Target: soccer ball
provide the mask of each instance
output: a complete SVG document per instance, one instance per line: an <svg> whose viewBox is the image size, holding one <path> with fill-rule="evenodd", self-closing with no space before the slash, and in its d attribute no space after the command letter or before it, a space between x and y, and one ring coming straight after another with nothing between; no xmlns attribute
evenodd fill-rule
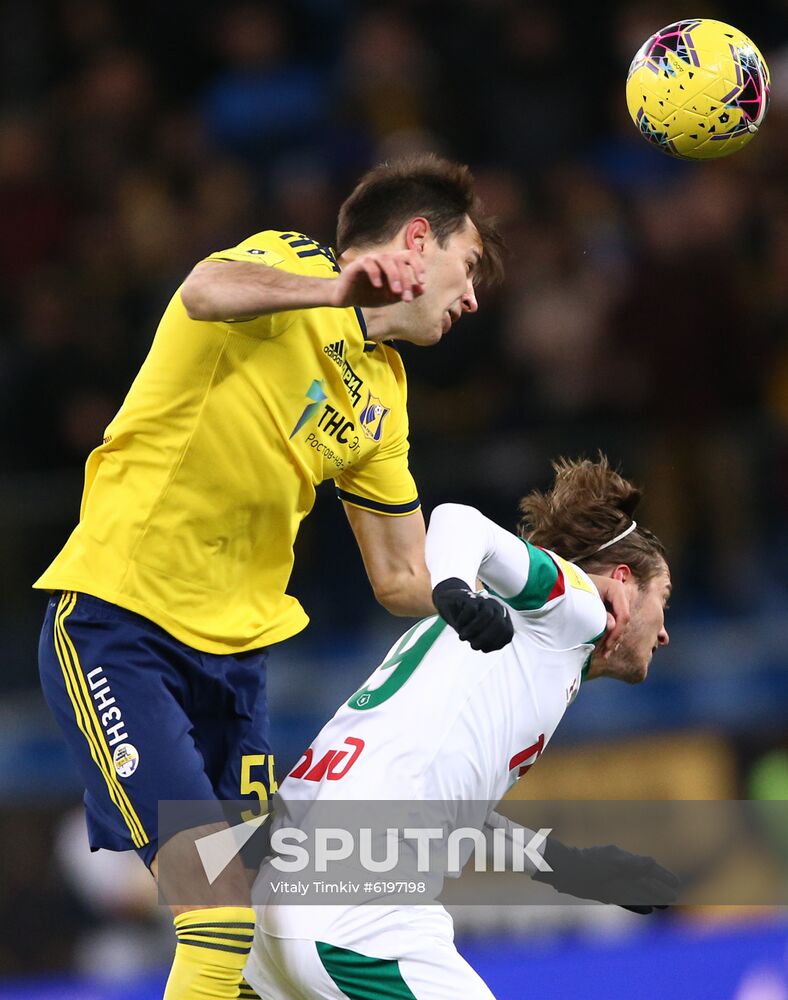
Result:
<svg viewBox="0 0 788 1000"><path fill-rule="evenodd" d="M726 156L742 148L757 133L767 110L769 94L769 71L762 55L750 39L732 26L709 18L680 21L666 26L651 36L635 55L628 74L626 92L629 113L643 136L663 151L679 158L708 159Z"/></svg>

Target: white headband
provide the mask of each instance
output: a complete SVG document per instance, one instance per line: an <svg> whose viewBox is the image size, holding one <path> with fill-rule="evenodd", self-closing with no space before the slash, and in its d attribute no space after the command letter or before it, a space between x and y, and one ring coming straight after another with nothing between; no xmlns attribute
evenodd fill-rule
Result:
<svg viewBox="0 0 788 1000"><path fill-rule="evenodd" d="M631 524L622 532L609 541L601 545L593 554L596 554L622 540L635 530L637 527L637 522L633 520Z"/></svg>

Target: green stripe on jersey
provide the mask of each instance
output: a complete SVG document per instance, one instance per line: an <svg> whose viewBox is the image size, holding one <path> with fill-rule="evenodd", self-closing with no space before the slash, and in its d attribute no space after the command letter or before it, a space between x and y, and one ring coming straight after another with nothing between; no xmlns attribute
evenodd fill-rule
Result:
<svg viewBox="0 0 788 1000"><path fill-rule="evenodd" d="M407 644L416 630L425 623L419 622L406 632L389 658L380 665L379 670L392 670L390 676L377 688L370 690L365 686L358 690L347 703L349 708L361 711L372 709L389 699L401 688L412 675L447 624L438 616L435 621L423 632L412 646L400 652Z"/></svg>
<svg viewBox="0 0 788 1000"><path fill-rule="evenodd" d="M592 650L585 661L581 670L581 683L586 680L590 666L595 650ZM606 634L607 628L606 626L598 635L589 640L589 644L595 646L602 638Z"/></svg>
<svg viewBox="0 0 788 1000"><path fill-rule="evenodd" d="M530 562L528 577L527 581L520 593L515 596L501 599L515 610L522 611L537 610L545 604L558 578L558 570L554 562L545 552L523 539L522 540L528 550Z"/></svg>
<svg viewBox="0 0 788 1000"><path fill-rule="evenodd" d="M317 941L316 946L322 964L337 987L351 1000L416 1000L415 996L403 979L397 961L373 958L348 950Z"/></svg>

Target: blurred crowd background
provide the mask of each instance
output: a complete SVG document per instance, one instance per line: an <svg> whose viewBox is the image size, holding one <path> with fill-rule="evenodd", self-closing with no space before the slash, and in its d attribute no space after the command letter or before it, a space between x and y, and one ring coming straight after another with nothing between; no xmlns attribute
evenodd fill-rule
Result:
<svg viewBox="0 0 788 1000"><path fill-rule="evenodd" d="M45 598L29 589L77 521L84 463L145 356L166 302L197 260L265 228L296 230L332 245L337 208L362 172L378 160L429 149L471 164L487 209L497 216L509 247L508 278L434 350L402 349L409 380L413 465L426 512L446 499L472 503L506 526L515 524L519 496L549 482L551 457L605 452L646 490L642 518L667 544L675 587L668 623L673 640L640 690L599 682L575 702L555 740L567 773L605 748L607 785L624 782L624 797L788 797L788 128L788 5L782 0L746 4L601 1L579 6L513 0L304 0L204 3L92 0L3 0L0 7L0 477L3 660L0 691L0 975L79 970L116 974L165 961L171 941L150 903L150 886L120 859L86 859L77 778L38 691L36 647ZM403 625L376 607L340 506L328 484L300 533L292 588L313 618L309 630L271 653L270 696L280 774L290 767L325 719L379 660ZM756 40L773 72L772 103L761 135L733 158L705 164L672 161L642 140L626 113L623 84L632 55L652 31L688 15L728 20ZM517 931L517 919L503 911L495 917L465 914L467 932ZM741 992L749 1000L786 1000L788 980L782 970L771 993ZM43 945L41 925L60 927Z"/></svg>

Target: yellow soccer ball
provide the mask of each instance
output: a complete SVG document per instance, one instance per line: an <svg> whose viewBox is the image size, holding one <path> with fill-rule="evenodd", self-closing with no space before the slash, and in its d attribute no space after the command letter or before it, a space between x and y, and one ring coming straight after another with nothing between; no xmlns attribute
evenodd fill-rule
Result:
<svg viewBox="0 0 788 1000"><path fill-rule="evenodd" d="M626 96L630 115L643 136L666 153L680 158L710 159L729 155L745 146L759 130L768 106L770 81L768 68L762 54L750 39L734 27L712 19L693 19L673 23L656 32L644 43L635 56L628 72Z"/></svg>

